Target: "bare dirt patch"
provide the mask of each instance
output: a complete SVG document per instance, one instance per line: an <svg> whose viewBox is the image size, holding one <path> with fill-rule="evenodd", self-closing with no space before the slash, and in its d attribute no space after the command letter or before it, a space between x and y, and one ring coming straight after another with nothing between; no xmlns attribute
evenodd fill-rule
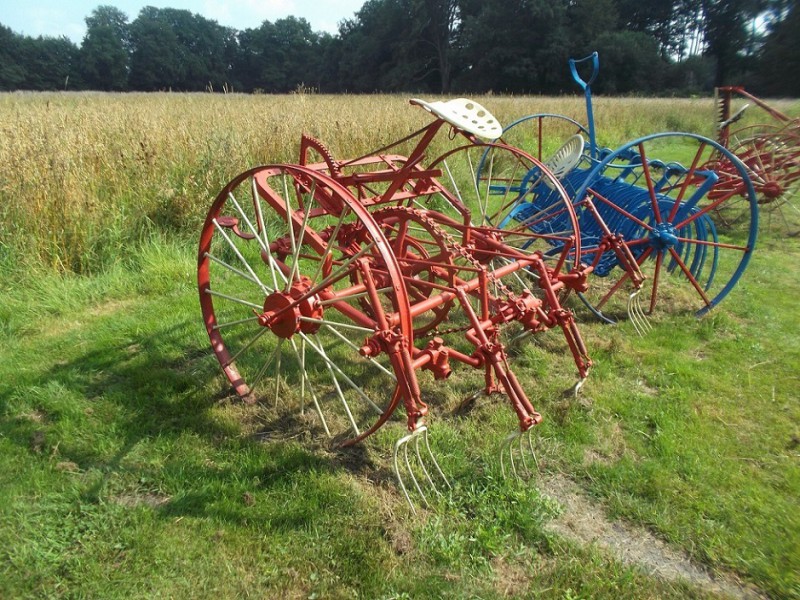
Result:
<svg viewBox="0 0 800 600"><path fill-rule="evenodd" d="M155 509L167 504L170 500L169 496L149 492L147 493L136 493L122 494L112 497L110 501L129 508L134 508L143 505Z"/></svg>
<svg viewBox="0 0 800 600"><path fill-rule="evenodd" d="M556 500L563 506L564 512L547 526L550 531L582 544L594 544L606 551L625 564L638 567L650 574L668 581L683 580L700 587L703 591L737 599L748 600L762 599L767 597L753 587L739 582L734 575L723 573L711 573L693 561L681 551L672 548L645 529L628 523L610 520L604 510L586 496L575 482L561 475L549 475L538 482L542 491Z"/></svg>

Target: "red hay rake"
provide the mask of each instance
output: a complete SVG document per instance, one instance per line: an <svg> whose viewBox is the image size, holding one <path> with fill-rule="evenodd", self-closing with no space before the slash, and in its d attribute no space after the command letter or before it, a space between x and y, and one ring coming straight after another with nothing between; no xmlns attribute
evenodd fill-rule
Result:
<svg viewBox="0 0 800 600"><path fill-rule="evenodd" d="M500 467L516 472L515 456L524 463L524 440L541 418L511 368L507 348L510 343L552 328L561 330L579 373L576 392L588 374L591 362L572 315L560 302L571 291L584 291L589 268L580 265L580 237L572 203L555 176L540 161L514 147L480 141L499 137L501 129L494 118L479 104L462 98L445 103L412 100L435 116L429 126L360 158L336 161L321 142L303 135L299 163L261 166L242 173L225 186L213 202L203 226L198 257L198 283L203 316L215 355L239 396L252 403L274 393L276 403L285 385L293 384L301 413L307 404L317 414L311 426L347 447L375 433L403 406L407 428L394 446L393 464L398 483L412 507L409 491L414 489L425 501L424 485L438 492L435 478L448 484L427 440L429 404L423 399L418 376L428 370L436 380L448 379L456 362L484 371L483 394L503 393L517 418L519 427L500 445ZM504 205L514 204L529 186L510 185L533 173L553 191L535 219L560 223L558 229L544 232L510 231L482 225ZM476 179L477 164L488 151L492 158L488 175ZM441 144L445 132L448 149L430 160L434 141ZM509 190L506 195L489 194L489 187L499 181ZM406 155L392 153L405 144L411 149Z"/></svg>
<svg viewBox="0 0 800 600"><path fill-rule="evenodd" d="M800 210L796 204L797 191L800 186L800 119L793 119L741 87L728 86L715 89L718 122L717 126L719 143L730 151L743 162L753 183L761 211L768 211L768 223L773 224L773 215L780 225L793 229L797 227ZM716 167L728 177L722 177L717 187L721 192L740 186L740 178L729 162L721 156ZM741 127L735 126L753 103L771 118L769 122ZM750 101L733 112L733 101L737 98Z"/></svg>

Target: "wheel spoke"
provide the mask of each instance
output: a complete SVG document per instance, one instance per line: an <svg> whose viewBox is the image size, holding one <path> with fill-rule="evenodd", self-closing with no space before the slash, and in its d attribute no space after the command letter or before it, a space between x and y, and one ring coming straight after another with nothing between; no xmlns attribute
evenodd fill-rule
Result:
<svg viewBox="0 0 800 600"><path fill-rule="evenodd" d="M257 283L265 294L269 294L270 292L269 288L262 283L247 261L242 255L238 248L224 231L222 227L218 223L217 219L213 219L213 224L217 230L240 260L251 276Z"/></svg>
<svg viewBox="0 0 800 600"><path fill-rule="evenodd" d="M318 346L308 338L305 334L301 334L307 341L310 347L315 350L332 371L334 371L366 402L379 414L383 413L382 409L364 392L362 388L355 383L326 353L322 344ZM342 401L346 402L342 394ZM349 404L348 406L348 413L350 413Z"/></svg>
<svg viewBox="0 0 800 600"><path fill-rule="evenodd" d="M253 303L236 297L212 290L209 288L204 290L205 293L213 296L222 298L254 309L259 310L263 310L263 306L258 304Z"/></svg>
<svg viewBox="0 0 800 600"><path fill-rule="evenodd" d="M251 192L254 204L256 208L258 221L261 223L261 229L264 237L262 247L266 253L268 265L271 273L275 290L279 289L278 274L285 284L287 279L281 270L277 266L277 264L270 250L270 244L267 232L267 226L264 220L261 205L260 196L257 192L257 189L255 177L251 177Z"/></svg>
<svg viewBox="0 0 800 600"><path fill-rule="evenodd" d="M314 182L310 191L306 210L304 214L299 236L293 257L293 261L292 270L289 277L289 281L294 281L294 280L298 274L299 264L299 252L302 247L306 230L307 229L309 217L312 206L316 188L316 182Z"/></svg>
<svg viewBox="0 0 800 600"><path fill-rule="evenodd" d="M257 285L259 285L258 281L236 268L224 261L205 251L204 256L205 257L237 275L246 280ZM275 290L269 290L270 292Z"/></svg>

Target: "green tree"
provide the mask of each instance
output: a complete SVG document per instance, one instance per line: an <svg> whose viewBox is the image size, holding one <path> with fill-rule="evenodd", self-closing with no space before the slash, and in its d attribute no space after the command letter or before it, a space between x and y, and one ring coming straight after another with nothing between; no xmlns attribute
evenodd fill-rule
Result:
<svg viewBox="0 0 800 600"><path fill-rule="evenodd" d="M800 71L800 7L795 3L779 13L779 18L773 21L769 33L766 38L760 55L759 66L760 82L759 88L764 94L800 97L800 79L794 75Z"/></svg>
<svg viewBox="0 0 800 600"><path fill-rule="evenodd" d="M98 6L86 20L87 30L81 48L81 71L86 85L93 89L120 91L127 88L129 61L129 42L128 19L123 12L112 6Z"/></svg>
<svg viewBox="0 0 800 600"><path fill-rule="evenodd" d="M462 54L463 70L457 82L459 88L476 92L486 91L551 93L570 88L566 64L570 55L579 52L570 46L567 16L567 2L543 0L499 0L489 3L473 0L462 5Z"/></svg>
<svg viewBox="0 0 800 600"><path fill-rule="evenodd" d="M206 89L210 86L219 89L231 80L230 64L225 60L230 56L229 48L235 39L235 32L190 11L167 8L161 9L149 6L144 8L130 26L131 60L129 82L132 89L147 90L170 89L197 91Z"/></svg>
<svg viewBox="0 0 800 600"><path fill-rule="evenodd" d="M302 85L319 88L321 83L322 37L313 31L309 23L304 19L291 16L274 22L264 21L257 29L248 29L238 34L238 56L235 67L236 78L248 92L257 89L275 93L283 93L291 91Z"/></svg>
<svg viewBox="0 0 800 600"><path fill-rule="evenodd" d="M20 89L24 88L26 77L26 70L20 59L22 50L23 38L7 27L0 25L0 90L5 91Z"/></svg>

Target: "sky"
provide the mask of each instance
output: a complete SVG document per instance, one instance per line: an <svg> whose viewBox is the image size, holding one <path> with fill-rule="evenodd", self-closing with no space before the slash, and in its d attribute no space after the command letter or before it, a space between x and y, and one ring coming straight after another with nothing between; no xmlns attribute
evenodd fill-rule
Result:
<svg viewBox="0 0 800 600"><path fill-rule="evenodd" d="M16 33L31 36L66 36L79 46L86 32L84 19L99 5L113 5L128 15L129 22L134 20L143 6L184 9L216 21L221 25L241 30L258 27L264 20L274 21L291 15L305 18L315 31L337 32L339 21L352 17L367 0L148 0L0 0L0 24L10 28Z"/></svg>

